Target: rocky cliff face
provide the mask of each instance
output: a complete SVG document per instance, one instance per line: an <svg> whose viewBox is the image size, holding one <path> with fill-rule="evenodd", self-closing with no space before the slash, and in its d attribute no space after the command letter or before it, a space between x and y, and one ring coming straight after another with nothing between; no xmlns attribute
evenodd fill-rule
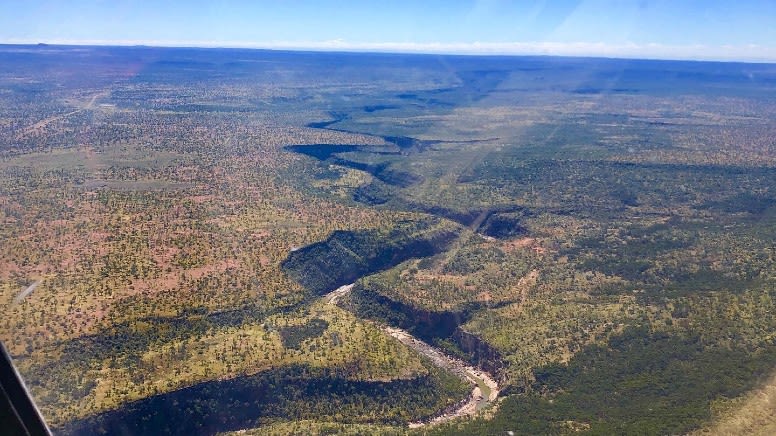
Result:
<svg viewBox="0 0 776 436"><path fill-rule="evenodd" d="M423 309L392 299L373 290L357 285L350 295L347 304L347 308L361 317L372 319L406 330L425 341L433 343L443 339L453 343L458 349L459 355L471 363L484 369L497 377L501 377L502 371L502 358L499 352L489 344L477 336L464 330L461 326L467 322L477 307L472 306L459 311L432 311Z"/></svg>
<svg viewBox="0 0 776 436"><path fill-rule="evenodd" d="M363 276L392 267L410 258L428 257L446 249L453 240L457 238L459 229L454 225L437 218L428 218L420 220L404 222L389 230L343 231L335 231L324 241L310 245L289 254L282 266L285 272L310 291L319 295L354 281Z"/></svg>

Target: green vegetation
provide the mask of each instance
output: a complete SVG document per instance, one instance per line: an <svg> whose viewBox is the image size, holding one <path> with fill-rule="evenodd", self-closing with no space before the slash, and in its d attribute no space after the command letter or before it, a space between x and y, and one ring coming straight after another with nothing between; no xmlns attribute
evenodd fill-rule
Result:
<svg viewBox="0 0 776 436"><path fill-rule="evenodd" d="M356 436L372 434L378 434L390 436L395 435L401 435L407 432L401 428L383 425L361 424L346 424L330 422L323 422L304 420L299 420L292 422L284 422L267 425L260 428L239 431L224 434L229 436L236 435L255 435L280 436L292 434L303 434L317 436L337 434L336 435Z"/></svg>
<svg viewBox="0 0 776 436"><path fill-rule="evenodd" d="M680 434L699 426L711 417L709 403L721 398L735 397L754 387L771 373L776 360L776 347L754 350L739 346L725 347L705 345L699 336L672 335L665 333L650 333L646 328L632 328L610 338L604 345L591 345L578 352L567 365L553 364L536 368L534 393L506 398L493 420L477 420L467 425L439 428L439 434L491 434L512 429L516 434L550 434L580 432L588 434Z"/></svg>
<svg viewBox="0 0 776 436"><path fill-rule="evenodd" d="M64 434L77 434L87 431L102 434L114 434L121 431L128 431L133 434L166 433L213 432L221 430L232 430L266 424L281 420L319 419L358 423L371 422L404 426L410 417L431 415L453 402L454 397L460 395L465 388L457 377L445 374L427 364L429 374L418 378L385 382L350 381L328 371L301 366L288 366L246 377L201 383L193 387L131 403L124 408L71 423L61 429Z"/></svg>
<svg viewBox="0 0 776 436"><path fill-rule="evenodd" d="M320 294L352 282L361 276L393 266L409 257L426 257L443 250L457 237L456 226L437 218L400 221L395 226L387 231L365 231L359 232L341 231L335 232L326 240L292 252L284 262L283 267L295 280L313 292Z"/></svg>
<svg viewBox="0 0 776 436"><path fill-rule="evenodd" d="M299 349L304 340L314 338L321 336L328 326L328 322L322 319L315 318L302 325L293 325L281 328L279 334L284 347L294 349Z"/></svg>
<svg viewBox="0 0 776 436"><path fill-rule="evenodd" d="M503 401L474 419L453 421L420 432L499 433L680 433L710 426L721 404L748 407L750 393L776 369L776 250L776 133L772 66L546 58L485 58L264 52L256 51L98 48L75 57L67 47L19 56L0 50L0 151L0 340L9 348L49 423L59 430L109 432L122 420L138 432L212 433L245 429L259 433L404 433L408 423L433 416L467 396L469 387L386 334L381 324L398 326L498 377ZM328 305L320 296L355 281L352 291ZM134 65L132 73L105 65ZM725 416L746 416L747 410L735 409Z"/></svg>

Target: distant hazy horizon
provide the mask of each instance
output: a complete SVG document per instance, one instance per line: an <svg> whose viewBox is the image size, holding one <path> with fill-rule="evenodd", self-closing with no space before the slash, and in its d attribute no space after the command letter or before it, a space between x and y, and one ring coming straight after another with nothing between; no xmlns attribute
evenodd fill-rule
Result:
<svg viewBox="0 0 776 436"><path fill-rule="evenodd" d="M609 0L509 1L505 0L358 2L349 3L334 0L244 1L238 0L217 2L172 0L167 2L75 0L71 2L32 1L0 3L0 44L128 45L206 47L446 54L546 55L685 60L776 62L776 2L761 0L734 3L719 0L670 2L661 0Z"/></svg>
<svg viewBox="0 0 776 436"><path fill-rule="evenodd" d="M601 51L583 51L543 49L538 48L532 50L516 51L500 50L496 47L487 47L478 51L479 46L474 45L469 49L456 50L452 47L436 46L405 46L388 44L352 45L323 43L306 45L288 44L235 44L231 45L200 43L169 43L138 41L66 41L6 42L0 41L0 47L31 47L40 46L63 47L137 47L179 49L235 49L301 52L371 54L467 56L544 57L565 57L657 61L678 61L771 64L776 64L776 59L764 58L719 57L663 56L655 53L654 49L643 53L633 52L620 52L615 50Z"/></svg>

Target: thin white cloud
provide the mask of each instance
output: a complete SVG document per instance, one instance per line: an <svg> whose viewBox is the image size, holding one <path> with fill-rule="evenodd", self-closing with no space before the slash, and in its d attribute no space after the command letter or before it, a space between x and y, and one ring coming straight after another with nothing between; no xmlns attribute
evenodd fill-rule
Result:
<svg viewBox="0 0 776 436"><path fill-rule="evenodd" d="M179 46L194 47L224 47L326 51L360 51L441 54L490 55L543 55L657 59L768 62L776 62L776 46L746 45L725 45L721 46L693 45L638 44L634 43L618 44L586 42L508 42L424 43L402 42L360 43L338 40L301 42L275 41L261 43L240 41L181 41L159 40L54 40L42 41L52 44L93 45L142 45L175 47ZM40 42L27 40L6 40L1 43L16 44L26 44Z"/></svg>

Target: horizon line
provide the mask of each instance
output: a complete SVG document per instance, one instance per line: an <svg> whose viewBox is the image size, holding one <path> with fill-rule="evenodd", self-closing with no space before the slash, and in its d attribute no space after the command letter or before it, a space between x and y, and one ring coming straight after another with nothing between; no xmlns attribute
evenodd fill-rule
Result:
<svg viewBox="0 0 776 436"><path fill-rule="evenodd" d="M579 42L568 43L556 42L527 42L409 43L390 42L370 43L354 43L339 39L324 41L298 42L278 41L264 42L222 41L119 40L12 39L0 40L0 45L25 45L135 47L140 46L162 48L245 49L289 51L412 54L478 56L546 56L604 58L617 59L749 63L776 64L776 47L763 46L755 44L711 46L698 44L692 45L638 44L634 43L618 44Z"/></svg>

